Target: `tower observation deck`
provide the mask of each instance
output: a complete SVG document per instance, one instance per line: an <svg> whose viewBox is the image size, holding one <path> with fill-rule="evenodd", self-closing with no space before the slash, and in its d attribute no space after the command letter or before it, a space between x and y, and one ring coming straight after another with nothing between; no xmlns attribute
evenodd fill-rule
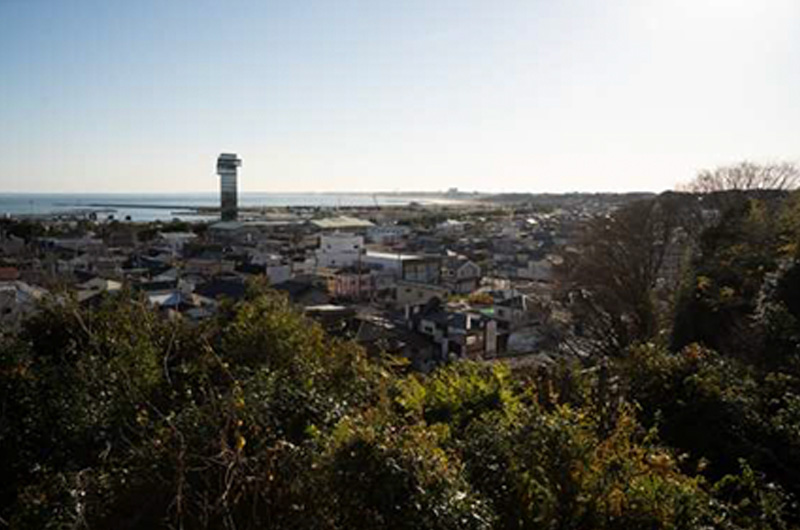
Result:
<svg viewBox="0 0 800 530"><path fill-rule="evenodd" d="M224 153L219 155L217 162L217 173L220 177L220 187L221 193L220 198L221 220L228 221L236 220L238 215L237 182L237 168L241 165L241 161L236 154Z"/></svg>

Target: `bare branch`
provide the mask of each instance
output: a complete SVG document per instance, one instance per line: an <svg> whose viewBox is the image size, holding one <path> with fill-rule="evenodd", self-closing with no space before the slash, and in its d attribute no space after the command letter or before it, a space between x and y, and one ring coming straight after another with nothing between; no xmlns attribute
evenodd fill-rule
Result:
<svg viewBox="0 0 800 530"><path fill-rule="evenodd" d="M735 165L719 167L713 170L701 170L692 182L679 186L683 190L698 193L710 193L731 190L791 190L800 186L800 169L793 163L785 162L761 165L746 161Z"/></svg>

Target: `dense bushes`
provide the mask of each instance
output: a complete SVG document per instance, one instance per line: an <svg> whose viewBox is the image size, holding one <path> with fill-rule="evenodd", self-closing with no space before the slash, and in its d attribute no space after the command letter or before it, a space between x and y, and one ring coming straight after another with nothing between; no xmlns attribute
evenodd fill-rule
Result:
<svg viewBox="0 0 800 530"><path fill-rule="evenodd" d="M682 457L640 426L624 398L599 404L598 376L565 367L551 381L540 374L531 379L502 368L466 363L453 365L426 377L395 372L387 365L368 361L357 346L330 338L275 294L258 292L236 307L227 307L216 321L197 326L159 318L142 304L122 296L90 311L68 306L52 306L30 321L20 339L2 345L0 443L3 452L2 519L17 528L79 527L96 528L631 528L751 527L749 521L768 521L780 527L786 507L781 493L765 487L752 469L726 477L715 486L680 463ZM634 394L643 404L675 389L687 369L678 361L661 359L654 357L629 379ZM781 409L784 416L797 415L797 401ZM792 429L775 435L796 437Z"/></svg>

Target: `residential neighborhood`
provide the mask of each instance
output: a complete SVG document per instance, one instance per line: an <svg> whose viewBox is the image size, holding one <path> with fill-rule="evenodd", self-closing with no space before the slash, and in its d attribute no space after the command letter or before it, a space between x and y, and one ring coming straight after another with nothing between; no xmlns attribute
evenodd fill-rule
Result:
<svg viewBox="0 0 800 530"><path fill-rule="evenodd" d="M124 292L137 297L169 317L198 321L213 315L223 300L240 300L254 280L264 282L335 334L354 339L374 353L402 356L421 371L458 359L484 360L531 355L559 355L559 337L570 327L569 309L562 291L562 278L577 255L583 223L616 207L620 198L586 195L582 201L566 195L563 201L500 203L478 201L451 205L333 208L278 208L222 221L133 223L78 215L55 215L44 218L5 219L0 226L0 317L5 334L16 330L23 316L35 311L38 304L73 299L81 305L95 304L107 294Z"/></svg>

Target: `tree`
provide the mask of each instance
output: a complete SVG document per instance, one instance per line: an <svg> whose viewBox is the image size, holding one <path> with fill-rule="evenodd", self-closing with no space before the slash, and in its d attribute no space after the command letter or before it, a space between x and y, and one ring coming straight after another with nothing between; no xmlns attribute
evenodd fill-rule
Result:
<svg viewBox="0 0 800 530"><path fill-rule="evenodd" d="M719 167L713 170L703 170L690 182L683 187L687 191L698 193L708 193L735 190L743 191L754 190L789 190L797 188L800 183L800 169L793 163L785 162L761 165L745 161L735 165Z"/></svg>
<svg viewBox="0 0 800 530"><path fill-rule="evenodd" d="M658 313L653 294L659 278L663 276L666 258L675 245L675 236L679 227L691 227L696 224L694 202L686 203L681 195L665 195L653 200L634 202L608 216L595 219L590 225L585 235L581 256L571 278L573 309L581 325L580 335L588 339L588 345L597 354L616 355L632 342L651 339L658 330Z"/></svg>

